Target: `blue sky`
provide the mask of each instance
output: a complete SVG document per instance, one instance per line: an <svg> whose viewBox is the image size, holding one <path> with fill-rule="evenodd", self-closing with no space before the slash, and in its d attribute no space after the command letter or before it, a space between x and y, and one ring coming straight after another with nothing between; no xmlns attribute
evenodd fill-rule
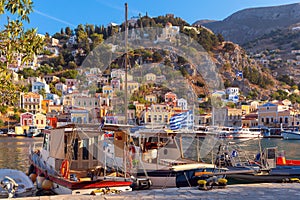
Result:
<svg viewBox="0 0 300 200"><path fill-rule="evenodd" d="M164 15L167 13L172 13L176 16L181 17L189 23L192 23L200 19L207 19L222 20L235 12L247 8L256 7L273 6L294 3L300 3L300 0L126 0L72 0L33 0L35 12L30 15L31 23L26 27L31 27L38 28L38 32L43 34L47 32L52 34L67 26L74 28L79 24L87 24L106 25L111 22L120 23L124 20L124 3L128 2L129 17L136 16L140 13L144 16L147 12L149 16L155 16ZM0 27L6 20L6 16L0 16Z"/></svg>

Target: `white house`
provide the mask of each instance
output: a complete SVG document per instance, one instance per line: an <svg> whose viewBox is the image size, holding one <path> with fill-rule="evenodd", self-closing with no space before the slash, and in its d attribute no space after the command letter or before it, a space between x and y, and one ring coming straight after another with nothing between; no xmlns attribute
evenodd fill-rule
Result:
<svg viewBox="0 0 300 200"><path fill-rule="evenodd" d="M171 40L175 39L175 37L179 34L180 28L179 26L174 26L169 22L167 22L164 29L162 30L162 34L157 38L157 42L163 42L167 40Z"/></svg>
<svg viewBox="0 0 300 200"><path fill-rule="evenodd" d="M60 92L65 93L67 90L67 85L63 83L60 82L55 84L55 88L59 91L62 91Z"/></svg>
<svg viewBox="0 0 300 200"><path fill-rule="evenodd" d="M111 78L122 78L122 76L125 76L125 71L120 69L112 69L111 74Z"/></svg>
<svg viewBox="0 0 300 200"><path fill-rule="evenodd" d="M39 93L40 90L44 89L46 93L50 93L50 89L49 85L43 82L34 82L32 85L32 92L37 93Z"/></svg>
<svg viewBox="0 0 300 200"><path fill-rule="evenodd" d="M183 98L181 98L177 100L177 107L179 107L183 110L187 110L187 100Z"/></svg>
<svg viewBox="0 0 300 200"><path fill-rule="evenodd" d="M226 95L228 95L228 99L229 101L238 102L240 93L239 92L239 88L237 87L228 87L226 90Z"/></svg>

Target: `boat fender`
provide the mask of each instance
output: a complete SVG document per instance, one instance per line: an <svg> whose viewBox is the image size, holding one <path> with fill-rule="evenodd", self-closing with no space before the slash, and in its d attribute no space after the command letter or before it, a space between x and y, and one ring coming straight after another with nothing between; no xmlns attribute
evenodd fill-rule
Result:
<svg viewBox="0 0 300 200"><path fill-rule="evenodd" d="M29 178L33 181L31 182L35 183L37 176L37 174L35 173L31 173L29 176Z"/></svg>
<svg viewBox="0 0 300 200"><path fill-rule="evenodd" d="M223 178L219 178L218 181L218 185L222 186L226 186L228 181L226 180L228 179Z"/></svg>
<svg viewBox="0 0 300 200"><path fill-rule="evenodd" d="M69 161L65 159L62 163L61 166L60 170L61 176L67 179L69 176Z"/></svg>
<svg viewBox="0 0 300 200"><path fill-rule="evenodd" d="M206 188L207 181L205 180L199 180L197 181L198 185L198 188L201 190L208 190L207 186Z"/></svg>
<svg viewBox="0 0 300 200"><path fill-rule="evenodd" d="M47 178L42 182L42 189L47 191L52 189L53 187L53 182Z"/></svg>

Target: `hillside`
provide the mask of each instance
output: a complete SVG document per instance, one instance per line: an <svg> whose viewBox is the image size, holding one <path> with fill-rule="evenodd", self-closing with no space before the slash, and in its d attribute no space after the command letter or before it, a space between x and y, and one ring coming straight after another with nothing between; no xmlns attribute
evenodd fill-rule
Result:
<svg viewBox="0 0 300 200"><path fill-rule="evenodd" d="M269 71L258 62L247 56L247 53L238 45L231 42L225 42L222 35L213 33L205 27L199 27L188 29L183 29L183 27L188 25L185 21L177 17L171 16L161 16L154 18L146 16L138 20L135 25L137 29L140 24L143 24L143 27L152 26L165 27L167 23L172 22L174 26L176 25L180 27L180 32L185 34L191 37L203 46L217 66L220 72L226 87L235 86L240 88L243 96L253 99L268 99L273 92L281 88L280 84L272 77ZM80 73L78 69L89 52L93 50L97 44L101 43L106 38L122 30L123 26L117 27L108 27L86 24L88 25L79 25L74 31L67 27L54 35L54 37L59 40L59 47L57 47L59 54L55 57L50 57L42 62L42 66L37 70L27 70L19 72L26 78L32 76L56 75L62 79L69 78L75 78ZM142 50L136 49L131 55L141 55L129 58L132 67L136 63L141 60L146 63L150 61L156 63L163 63L168 66L181 72L189 81L197 92L198 97L204 97L207 93L205 84L201 77L192 73L194 71L193 66L184 59L173 53L163 50L149 49ZM122 66L122 56L118 59L113 61L111 65L118 66ZM76 42L72 45L68 39L77 36ZM237 77L236 72L243 72L243 78ZM275 84L278 88L274 88Z"/></svg>
<svg viewBox="0 0 300 200"><path fill-rule="evenodd" d="M221 21L212 22L203 24L206 27L211 29L215 33L221 33L226 40L232 41L241 45L245 43L253 40L271 32L277 30L285 29L295 24L300 22L300 3L295 4L270 7L253 8L242 10L235 13L225 19Z"/></svg>

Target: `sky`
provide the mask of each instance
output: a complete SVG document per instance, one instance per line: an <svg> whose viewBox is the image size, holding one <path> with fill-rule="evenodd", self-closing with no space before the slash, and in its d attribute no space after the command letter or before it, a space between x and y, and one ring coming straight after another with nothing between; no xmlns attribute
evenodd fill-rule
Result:
<svg viewBox="0 0 300 200"><path fill-rule="evenodd" d="M126 0L71 0L33 0L34 6L34 12L30 16L30 24L26 24L26 28L38 28L38 32L42 34L48 33L53 34L68 26L73 29L79 24L85 24L106 25L111 22L119 24L123 22L125 17L124 10L124 5L126 1L128 4L128 18L135 16L148 14L148 16L153 17L164 15L168 13L172 13L177 17L179 17L191 24L196 21L202 19L222 20L234 13L240 10L249 8L281 5L295 3L300 3L300 0ZM6 16L2 15L0 18L0 31L3 27L3 25L6 21Z"/></svg>

